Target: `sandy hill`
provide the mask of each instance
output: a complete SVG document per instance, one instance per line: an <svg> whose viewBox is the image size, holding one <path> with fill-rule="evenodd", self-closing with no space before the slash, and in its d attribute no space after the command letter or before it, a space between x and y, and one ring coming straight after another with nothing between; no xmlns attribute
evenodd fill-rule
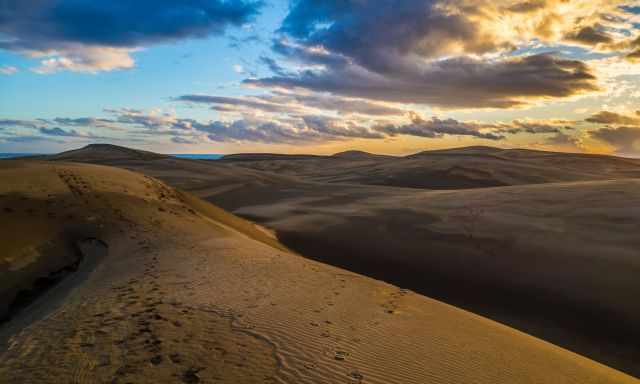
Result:
<svg viewBox="0 0 640 384"><path fill-rule="evenodd" d="M423 152L405 157L382 156L359 151L349 151L330 156L267 154L238 154L225 156L221 161L207 162L220 169L231 166L238 172L242 173L241 178L250 174L241 169L275 174L281 177L290 177L312 182L344 183L430 189L462 189L578 181L607 180L640 177L640 160L601 155L572 154L520 149L505 149L477 146ZM132 162L162 162L174 164L186 164L188 169L193 162L148 152L110 145L91 145L81 149L42 158L50 160L65 160L124 166Z"/></svg>
<svg viewBox="0 0 640 384"><path fill-rule="evenodd" d="M389 158L393 158L392 156L380 155L362 151L352 150L340 152L330 156L334 158L347 159L354 159L358 160L367 159L378 159L380 160Z"/></svg>
<svg viewBox="0 0 640 384"><path fill-rule="evenodd" d="M101 166L29 161L4 161L0 163L0 231L3 258L2 281L37 281L38 276L54 272L67 262L61 258L76 243L84 256L79 265L80 278L67 277L1 327L0 340L10 346L0 351L0 381L37 383L68 382L204 383L209 382L262 383L266 382L327 383L361 382L380 383L466 382L485 383L635 383L631 377L552 345L489 320L393 286L291 254L263 230L183 192L177 191L157 180L133 172Z"/></svg>
<svg viewBox="0 0 640 384"><path fill-rule="evenodd" d="M354 154L314 159L310 161L293 163L268 161L271 159L238 162L237 166L298 177L313 181L340 183L349 183L430 189L461 189L574 181L603 180L622 178L640 177L640 160L609 156L561 153L516 149L503 149L488 147L468 147L444 150L428 151L405 157L397 157Z"/></svg>
<svg viewBox="0 0 640 384"><path fill-rule="evenodd" d="M640 321L640 310L634 297L640 293L637 277L640 267L636 259L638 211L637 180L631 178L636 161L606 156L591 156L534 151L484 148L483 152L497 151L502 169L515 157L531 158L535 167L516 160L518 172L513 175L521 182L541 171L546 183L477 189L477 183L466 189L436 191L363 184L361 179L372 175L372 167L393 173L403 172L402 163L426 164L422 159L401 159L388 161L320 159L302 161L210 162L176 159L118 161L113 164L153 176L271 229L285 245L305 256L394 283L496 320L640 377L636 359L640 352L640 336L635 325ZM556 171L562 180L568 178L562 169L564 163L581 171L577 174L589 181L550 182L549 174ZM550 159L553 166L541 167L539 157ZM480 162L477 167L489 170L492 162ZM444 162L449 164L455 157L445 155ZM352 183L339 183L340 177Z"/></svg>
<svg viewBox="0 0 640 384"><path fill-rule="evenodd" d="M99 162L103 161L134 160L155 160L167 158L168 156L151 152L108 144L91 144L82 148L61 153L56 155L46 156L42 157L48 160L76 161L83 162Z"/></svg>
<svg viewBox="0 0 640 384"><path fill-rule="evenodd" d="M436 154L445 155L486 155L498 153L504 151L503 149L497 147L485 146L469 146L465 147L460 147L450 148L435 150L428 150L407 156L408 157L417 157L423 155L438 155Z"/></svg>
<svg viewBox="0 0 640 384"><path fill-rule="evenodd" d="M298 160L311 160L323 158L323 156L311 155L284 154L262 153L241 153L239 154L232 154L223 156L220 160L235 161L273 161Z"/></svg>

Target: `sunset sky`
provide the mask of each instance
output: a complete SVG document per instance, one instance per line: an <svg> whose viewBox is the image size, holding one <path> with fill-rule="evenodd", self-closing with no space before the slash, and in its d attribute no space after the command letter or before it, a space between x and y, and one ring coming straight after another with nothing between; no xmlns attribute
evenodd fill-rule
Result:
<svg viewBox="0 0 640 384"><path fill-rule="evenodd" d="M640 156L640 1L610 0L209 0L109 0L0 0L0 152L55 152L94 143L111 143L167 153L218 153L251 152L332 153L352 148L393 155L454 146L483 145Z"/></svg>

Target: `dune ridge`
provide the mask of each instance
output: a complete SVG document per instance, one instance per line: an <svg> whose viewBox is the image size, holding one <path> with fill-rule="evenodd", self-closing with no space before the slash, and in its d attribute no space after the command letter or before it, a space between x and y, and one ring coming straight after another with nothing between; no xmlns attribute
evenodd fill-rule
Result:
<svg viewBox="0 0 640 384"><path fill-rule="evenodd" d="M440 150L425 151L403 157L384 156L350 151L328 157L277 157L266 155L260 157L240 155L227 156L222 159L239 167L291 176L324 183L346 183L426 189L463 189L578 181L601 180L640 177L640 160L610 156L552 152L522 149L504 149L489 147L465 147Z"/></svg>

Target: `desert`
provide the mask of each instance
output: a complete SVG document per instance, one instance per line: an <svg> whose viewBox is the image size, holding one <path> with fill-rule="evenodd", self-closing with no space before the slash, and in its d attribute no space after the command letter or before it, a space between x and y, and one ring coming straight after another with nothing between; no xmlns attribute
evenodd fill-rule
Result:
<svg viewBox="0 0 640 384"><path fill-rule="evenodd" d="M637 271L635 261L637 211L628 208L638 201L636 180L602 180L451 190L432 190L310 180L294 175L279 176L233 160L204 161L179 159L111 146L94 146L48 158L1 161L4 248L3 282L30 282L78 262L74 254L83 255L80 267L24 307L16 307L1 331L5 343L0 372L5 381L49 382L54 359L56 382L216 382L565 382L635 382L634 373ZM208 201L261 224L265 228L220 209ZM2 293L8 308L7 294L26 287L14 286ZM606 205L600 200L609 193L618 197ZM589 212L572 206L591 201Z"/></svg>
<svg viewBox="0 0 640 384"><path fill-rule="evenodd" d="M640 0L0 0L0 384L250 384L640 384Z"/></svg>

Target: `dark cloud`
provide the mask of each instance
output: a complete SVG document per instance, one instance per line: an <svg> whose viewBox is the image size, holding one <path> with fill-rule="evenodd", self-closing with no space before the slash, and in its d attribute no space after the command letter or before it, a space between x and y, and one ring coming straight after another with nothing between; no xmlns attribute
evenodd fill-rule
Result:
<svg viewBox="0 0 640 384"><path fill-rule="evenodd" d="M633 51L626 56L627 59L631 61L635 61L640 60L640 49L636 49L638 50Z"/></svg>
<svg viewBox="0 0 640 384"><path fill-rule="evenodd" d="M278 76L287 76L288 72L281 66L277 63L277 61L270 57L266 56L261 56L259 60L264 65L266 65L269 70L274 74Z"/></svg>
<svg viewBox="0 0 640 384"><path fill-rule="evenodd" d="M13 50L26 50L45 51L75 44L91 46L120 47L136 47L186 38L201 37L223 33L226 27L242 25L255 16L262 5L262 1L240 0L194 0L184 1L162 0L138 0L134 1L120 0L101 1L85 0L21 0L17 1L2 2L0 8L0 34L9 38L0 43L0 47Z"/></svg>
<svg viewBox="0 0 640 384"><path fill-rule="evenodd" d="M536 0L534 1L526 1L515 4L509 7L508 10L515 13L529 13L538 11L545 8L547 4L545 0Z"/></svg>
<svg viewBox="0 0 640 384"><path fill-rule="evenodd" d="M485 126L478 124L461 122L454 119L441 119L433 117L429 120L425 120L416 115L413 115L410 124L400 125L388 124L375 127L376 130L391 136L402 135L407 135L428 138L439 138L445 135L472 136L480 139L499 140L504 139L504 136L494 133L481 131Z"/></svg>
<svg viewBox="0 0 640 384"><path fill-rule="evenodd" d="M590 133L591 137L607 143L615 148L616 153L623 155L632 155L640 153L640 147L636 145L640 142L640 128L623 126L624 127L613 127L603 128L599 130L593 131Z"/></svg>
<svg viewBox="0 0 640 384"><path fill-rule="evenodd" d="M592 123L600 124L615 125L640 125L640 116L637 112L635 116L621 114L613 112L607 111L602 111L589 117L585 121Z"/></svg>
<svg viewBox="0 0 640 384"><path fill-rule="evenodd" d="M299 132L291 127L277 122L271 122L251 121L244 119L231 122L216 121L206 124L200 124L194 127L199 131L207 133L208 140L219 142L236 141L242 141L259 142L271 144L278 143L294 143L307 142L314 137L307 133Z"/></svg>
<svg viewBox="0 0 640 384"><path fill-rule="evenodd" d="M202 38L214 35L222 35L228 27L241 25L252 19L262 5L262 0L189 0L183 1L161 0L114 0L104 1L82 0L22 0L18 1L0 1L0 49L16 52L32 58L41 58L40 65L31 69L38 74L49 74L62 71L93 73L104 71L130 69L136 65L131 53L135 50L155 44L171 42L188 38Z"/></svg>
<svg viewBox="0 0 640 384"><path fill-rule="evenodd" d="M280 31L292 37L305 46L322 46L331 52L353 60L359 65L381 73L397 72L402 60L408 56L433 57L450 50L453 45L464 52L480 54L493 51L504 45L486 34L478 33L479 28L468 16L480 13L472 7L467 7L461 12L449 12L441 2L433 0L415 0L339 1L298 0L294 2L288 15L283 22Z"/></svg>
<svg viewBox="0 0 640 384"><path fill-rule="evenodd" d="M50 136L69 137L83 137L80 133L75 130L62 130L64 129L58 127L48 128L44 127L40 127L38 131L43 134L46 135Z"/></svg>
<svg viewBox="0 0 640 384"><path fill-rule="evenodd" d="M582 28L576 32L567 36L568 40L588 45L609 44L613 43L614 39L599 25L593 26L587 26Z"/></svg>
<svg viewBox="0 0 640 384"><path fill-rule="evenodd" d="M303 120L307 128L317 133L331 137L348 138L380 139L385 137L385 135L371 130L365 127L356 124L352 122L347 122L345 123L341 120L323 116L304 116Z"/></svg>
<svg viewBox="0 0 640 384"><path fill-rule="evenodd" d="M295 0L279 30L280 37L274 40L272 50L287 60L296 62L301 69L294 73L285 73L280 66L274 67L273 76L260 79L248 79L247 84L265 87L300 88L361 98L431 105L446 108L506 108L522 106L541 99L563 98L599 90L594 73L583 61L563 59L549 53L515 57L508 55L524 42L554 40L559 43L575 26L586 23L594 5L569 3L559 0L538 0L498 3L482 0L475 2L460 0L381 0L375 1ZM606 32L597 23L589 27L581 27L573 33L575 39L608 42ZM529 13L535 13L535 19L529 20ZM566 22L565 16L576 22ZM510 33L501 33L507 27Z"/></svg>
<svg viewBox="0 0 640 384"><path fill-rule="evenodd" d="M191 139L186 138L178 136L175 136L171 138L171 140L172 142L178 144L197 144L198 142L197 140Z"/></svg>
<svg viewBox="0 0 640 384"><path fill-rule="evenodd" d="M258 35L256 34L255 34L243 37L230 36L228 37L229 41L229 47L234 48L239 48L244 45L252 43L260 43L262 42L262 38Z"/></svg>
<svg viewBox="0 0 640 384"><path fill-rule="evenodd" d="M353 65L329 67L323 70L306 70L294 76L277 76L261 79L244 81L249 84L266 87L303 88L312 90L357 97L398 102L429 104L442 107L479 108L507 108L526 104L532 99L562 98L586 92L598 90L595 77L587 65L579 61L560 59L548 53L491 62L464 57L436 61L424 68L413 72L399 72L389 76L369 71L362 67Z"/></svg>
<svg viewBox="0 0 640 384"><path fill-rule="evenodd" d="M573 124L576 122L566 121L553 121L555 122L539 121L515 120L505 128L501 128L497 131L501 133L515 134L520 133L539 134L560 133L562 129L573 129L573 127L567 124Z"/></svg>
<svg viewBox="0 0 640 384"><path fill-rule="evenodd" d="M325 49L320 49L316 46L308 47L304 45L294 43L287 39L283 38L279 39L275 39L271 47L273 51L283 56L306 64L321 65L332 67L343 67L349 64L348 58L340 54L330 52Z"/></svg>

